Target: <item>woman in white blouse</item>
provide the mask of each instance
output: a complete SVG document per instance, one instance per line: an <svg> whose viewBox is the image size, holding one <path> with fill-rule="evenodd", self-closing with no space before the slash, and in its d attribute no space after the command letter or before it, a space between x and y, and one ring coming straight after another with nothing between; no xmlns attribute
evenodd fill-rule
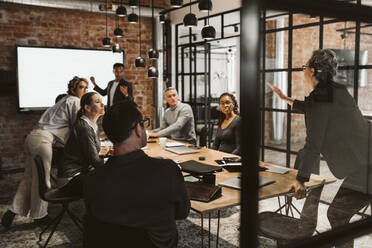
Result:
<svg viewBox="0 0 372 248"><path fill-rule="evenodd" d="M40 198L38 191L38 182L37 169L34 160L35 155L40 155L43 161L46 177L46 183L50 188L50 172L52 157L52 145L63 146L66 142L69 136L72 125L75 121L77 113L80 108L80 98L88 91L88 80L81 78L75 76L68 84L68 94L60 100L53 106L46 110L41 117L36 128L31 131L27 136L25 142L25 150L27 158L25 165L25 169L24 176L19 185L11 207L2 217L2 223L5 228L10 228L15 215L27 216L28 215L38 223L45 223L49 220L47 210L48 204Z"/></svg>

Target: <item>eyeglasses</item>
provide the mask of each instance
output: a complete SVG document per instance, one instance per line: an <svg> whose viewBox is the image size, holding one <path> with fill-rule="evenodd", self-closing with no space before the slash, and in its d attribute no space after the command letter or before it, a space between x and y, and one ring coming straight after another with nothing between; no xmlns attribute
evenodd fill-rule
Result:
<svg viewBox="0 0 372 248"><path fill-rule="evenodd" d="M81 86L80 84L79 89L84 89L88 90L88 86Z"/></svg>
<svg viewBox="0 0 372 248"><path fill-rule="evenodd" d="M233 103L230 101L226 101L224 102L222 101L218 104L223 105L229 105Z"/></svg>
<svg viewBox="0 0 372 248"><path fill-rule="evenodd" d="M150 126L150 119L148 118L146 118L140 121L139 120L139 124L143 127L147 127L146 128Z"/></svg>
<svg viewBox="0 0 372 248"><path fill-rule="evenodd" d="M307 67L308 68L310 67L307 65L302 65L302 71L305 71Z"/></svg>

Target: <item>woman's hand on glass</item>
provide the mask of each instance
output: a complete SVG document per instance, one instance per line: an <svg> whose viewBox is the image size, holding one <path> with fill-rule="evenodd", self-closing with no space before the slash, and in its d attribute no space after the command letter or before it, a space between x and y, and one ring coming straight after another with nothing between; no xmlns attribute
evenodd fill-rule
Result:
<svg viewBox="0 0 372 248"><path fill-rule="evenodd" d="M289 97L284 94L283 93L280 89L270 83L267 82L266 84L270 87L273 91L280 99L285 101L288 104L292 106L294 101L295 100Z"/></svg>
<svg viewBox="0 0 372 248"><path fill-rule="evenodd" d="M278 88L270 83L267 82L266 84L268 85L279 98L283 100L286 100L287 96L283 94L283 92Z"/></svg>

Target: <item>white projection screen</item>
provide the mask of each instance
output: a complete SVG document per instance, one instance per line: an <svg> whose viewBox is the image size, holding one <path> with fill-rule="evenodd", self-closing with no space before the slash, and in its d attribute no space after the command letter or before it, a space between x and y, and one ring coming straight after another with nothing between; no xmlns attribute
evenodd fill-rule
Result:
<svg viewBox="0 0 372 248"><path fill-rule="evenodd" d="M17 52L18 95L19 107L20 111L38 110L42 110L54 105L55 99L59 94L66 93L68 82L75 76L82 77L88 79L92 76L94 76L98 85L104 89L109 81L114 79L113 68L113 63L124 63L124 53L113 53L112 51L104 50L79 49L51 48L17 46ZM93 91L93 86L89 81L89 91ZM106 97L102 97L103 103L107 103Z"/></svg>

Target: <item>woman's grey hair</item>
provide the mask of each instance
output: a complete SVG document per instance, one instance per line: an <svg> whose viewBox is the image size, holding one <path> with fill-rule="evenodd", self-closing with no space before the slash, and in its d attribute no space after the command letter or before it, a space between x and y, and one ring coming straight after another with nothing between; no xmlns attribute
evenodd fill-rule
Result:
<svg viewBox="0 0 372 248"><path fill-rule="evenodd" d="M315 77L320 81L327 81L331 79L336 75L337 71L337 65L338 67L336 53L330 49L320 49L314 51L308 63L308 66L315 69Z"/></svg>

